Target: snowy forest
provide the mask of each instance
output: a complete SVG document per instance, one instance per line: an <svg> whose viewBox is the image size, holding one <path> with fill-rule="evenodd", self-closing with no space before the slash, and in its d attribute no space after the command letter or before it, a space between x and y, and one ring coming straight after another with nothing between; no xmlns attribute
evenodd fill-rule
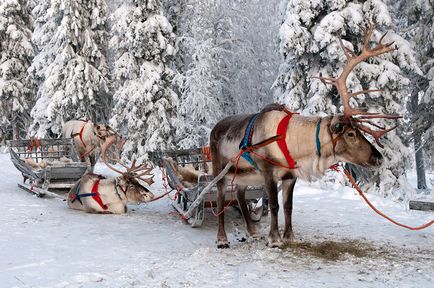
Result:
<svg viewBox="0 0 434 288"><path fill-rule="evenodd" d="M198 147L208 144L209 133L217 121L228 115L254 113L273 101L285 104L292 111L307 115L325 116L342 112L337 90L313 77L321 75L337 76L345 63L345 56L337 40L339 36L356 51L363 38L363 27L372 22L378 25L372 40L377 42L387 30L386 40L395 42L397 50L370 60L357 66L347 84L353 90L380 89L384 91L353 99L352 106L366 107L384 113L402 115L397 128L381 139L385 147L381 150L387 161L376 171L353 168L367 189L373 189L382 195L402 199L412 190L406 176L408 170L417 170L417 189L427 189L434 166L434 0L399 1L383 0L354 1L346 0L213 0L0 0L0 144L6 140L34 137L58 138L65 121L86 117L97 123L107 123L128 138L123 153L124 157L146 157L148 151Z"/></svg>

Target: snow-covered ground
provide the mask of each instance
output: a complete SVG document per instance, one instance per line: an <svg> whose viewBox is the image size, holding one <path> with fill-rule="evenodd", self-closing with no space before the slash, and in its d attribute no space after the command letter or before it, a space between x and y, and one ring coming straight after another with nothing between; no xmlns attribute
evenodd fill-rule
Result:
<svg viewBox="0 0 434 288"><path fill-rule="evenodd" d="M39 199L17 188L17 182L21 181L20 173L13 167L7 154L0 154L0 287L395 287L434 287L434 227L415 232L395 226L374 214L351 188L345 187L320 187L316 184L298 183L295 194L294 228L297 242L293 247L282 250L267 248L265 238L257 241L244 241L245 233L243 221L235 209L229 211L226 216L231 248L220 250L215 248L216 220L209 212L202 228L193 228L182 223L171 207L171 200L167 198L150 204L130 207L130 212L125 215L95 215L69 210L61 199ZM434 218L434 213L405 210L404 204L369 195L374 204L398 220L413 225L419 225ZM269 219L264 217L260 224L263 236L267 236ZM156 195L163 192L161 182L153 184ZM105 171L101 165L96 170Z"/></svg>

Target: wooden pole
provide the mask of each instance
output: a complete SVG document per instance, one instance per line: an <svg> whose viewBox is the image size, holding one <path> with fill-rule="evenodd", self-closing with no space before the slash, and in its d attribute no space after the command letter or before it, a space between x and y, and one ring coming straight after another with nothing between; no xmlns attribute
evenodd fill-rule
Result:
<svg viewBox="0 0 434 288"><path fill-rule="evenodd" d="M229 170L233 165L233 161L229 161L226 165L224 169L202 190L195 200L191 205L187 212L182 215L187 219L188 219L193 216L194 211L200 204L205 195L211 190L213 186L227 174Z"/></svg>

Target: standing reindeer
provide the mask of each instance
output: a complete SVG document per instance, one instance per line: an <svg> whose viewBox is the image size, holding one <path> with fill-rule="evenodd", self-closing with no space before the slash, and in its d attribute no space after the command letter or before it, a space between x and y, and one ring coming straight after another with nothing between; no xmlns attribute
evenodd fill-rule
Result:
<svg viewBox="0 0 434 288"><path fill-rule="evenodd" d="M338 161L343 161L366 167L376 167L382 163L382 154L362 135L362 131L373 136L378 145L383 148L378 139L387 132L395 128L385 129L372 122L373 118L396 119L400 116L369 113L354 109L349 104L350 98L366 93L380 91L378 90L369 90L357 92L349 92L346 86L347 77L356 65L371 57L386 53L395 49L391 47L392 43L382 44L383 36L373 49L368 46L374 27L372 23L365 32L363 49L359 55L344 46L340 39L340 43L348 60L339 78L318 77L323 83L335 85L343 102L344 114L325 117L309 117L293 114L281 105L272 104L264 108L260 113L252 115L237 115L228 117L217 123L211 132L210 141L214 178L222 171L228 161L232 161L244 148L245 152L224 178L217 183L218 193L218 220L217 247L228 248L229 244L224 226L224 210L226 180L235 178L233 182L239 186L237 194L247 227L248 234L255 238L259 236L247 212L244 194L247 185L264 185L269 197L269 205L271 212L271 222L268 243L269 247L280 247L291 242L293 237L292 224L293 192L297 177L308 180L322 175L330 166ZM285 221L283 241L278 230L278 181L282 181L283 203ZM380 130L372 130L369 126L374 126ZM255 147L254 151L248 148Z"/></svg>
<svg viewBox="0 0 434 288"><path fill-rule="evenodd" d="M122 166L126 168L125 172L120 171L109 164L107 160L107 150L116 140L116 136L112 134L101 147L103 162L112 170L120 174L120 176L113 178L106 178L99 175L92 174L88 174L84 176L73 186L68 194L68 206L73 209L85 211L91 213L108 213L119 214L127 212L127 202L133 202L137 203L148 202L154 198L154 194L145 187L140 184L137 179L143 180L150 186L153 182L153 175L149 173L152 169L143 164L136 166L136 161L132 161L132 166L128 167L117 159ZM152 175L151 178L142 179L141 177L147 175Z"/></svg>
<svg viewBox="0 0 434 288"><path fill-rule="evenodd" d="M90 166L90 172L93 172L93 170L98 158L98 150L105 141L107 136L116 135L116 143L113 151L120 157L120 152L125 142L125 138L112 129L109 125L96 124L86 119L81 119L79 120L71 120L65 123L63 129L62 134L64 138L73 138L81 162L86 162L88 159Z"/></svg>

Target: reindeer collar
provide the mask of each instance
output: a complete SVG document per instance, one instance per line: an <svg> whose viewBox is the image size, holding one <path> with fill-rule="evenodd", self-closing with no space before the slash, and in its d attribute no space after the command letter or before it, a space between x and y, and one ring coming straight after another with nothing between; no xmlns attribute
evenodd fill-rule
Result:
<svg viewBox="0 0 434 288"><path fill-rule="evenodd" d="M126 198L126 193L128 190L128 184L125 190L122 187L119 183L119 178L117 178L119 177L115 178L115 192L118 197L122 200L122 199L119 193L117 188L119 187L124 194Z"/></svg>
<svg viewBox="0 0 434 288"><path fill-rule="evenodd" d="M320 132L321 122L322 118L320 118L316 126L316 147L318 156L321 157L321 145L319 136Z"/></svg>

